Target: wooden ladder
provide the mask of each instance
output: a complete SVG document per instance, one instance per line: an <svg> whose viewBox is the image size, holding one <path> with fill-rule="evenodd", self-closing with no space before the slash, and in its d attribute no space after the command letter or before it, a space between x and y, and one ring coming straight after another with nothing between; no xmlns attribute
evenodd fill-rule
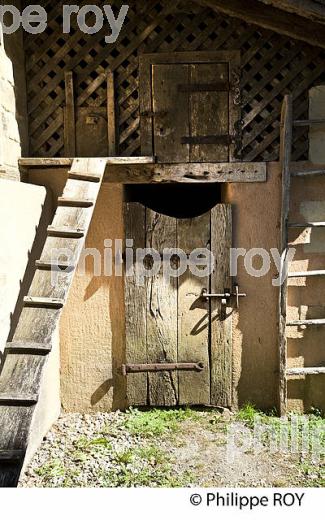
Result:
<svg viewBox="0 0 325 520"><path fill-rule="evenodd" d="M52 346L52 337L58 325L60 315L66 301L72 282L75 270L83 248L106 167L107 159L101 158L81 159L77 158L73 162L63 194L58 201L58 205L52 225L48 229L48 236L43 249L41 259L36 262L35 273L28 294L24 299L24 304L12 342L7 344L4 355L4 360L0 378L0 487L13 487L17 485L27 448L35 409L38 402L41 388L43 370ZM73 260L56 262L53 258L53 249L69 249L73 254ZM57 271L57 282L53 283L53 274Z"/></svg>
<svg viewBox="0 0 325 520"><path fill-rule="evenodd" d="M325 366L314 367L290 368L287 367L287 337L286 332L288 327L295 326L325 326L325 319L312 319L288 321L287 316L288 278L311 277L316 277L325 276L325 270L289 273L288 270L289 232L289 228L299 228L304 229L325 227L325 222L289 222L291 177L302 177L320 175L325 175L325 166L311 169L303 168L299 171L294 171L291 167L291 159L293 139L293 126L304 126L308 127L319 124L325 124L325 120L301 120L295 121L293 118L293 101L291 95L287 95L284 100L282 109L281 122L281 132L280 161L282 173L282 199L281 222L281 260L280 279L284 281L280 287L279 302L279 330L280 386L279 390L281 415L285 415L287 411L287 379L291 376L325 374Z"/></svg>

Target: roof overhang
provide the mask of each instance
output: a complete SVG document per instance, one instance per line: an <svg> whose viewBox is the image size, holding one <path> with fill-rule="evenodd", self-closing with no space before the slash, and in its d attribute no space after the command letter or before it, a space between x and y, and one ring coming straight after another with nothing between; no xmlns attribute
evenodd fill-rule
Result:
<svg viewBox="0 0 325 520"><path fill-rule="evenodd" d="M324 28L325 20L325 3L321 0L316 1L308 0L203 0L195 0L198 4L209 7L212 9L257 25L266 28L295 39L300 40L325 49L325 32Z"/></svg>

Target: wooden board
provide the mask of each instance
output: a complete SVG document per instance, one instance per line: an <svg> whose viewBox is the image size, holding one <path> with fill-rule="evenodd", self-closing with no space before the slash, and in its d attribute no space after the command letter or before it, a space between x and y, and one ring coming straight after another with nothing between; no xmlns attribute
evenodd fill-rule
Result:
<svg viewBox="0 0 325 520"><path fill-rule="evenodd" d="M169 279L164 276L163 268L155 275L147 279L147 349L148 363L159 363L163 362L172 363L177 363L177 280L173 278ZM162 254L165 248L176 248L177 243L176 234L176 219L162 215L147 209L146 222L146 247L154 249ZM149 383L148 394L148 404L154 406L175 406L178 401L178 380L177 373L164 371L157 373L149 373L148 378Z"/></svg>
<svg viewBox="0 0 325 520"><path fill-rule="evenodd" d="M136 271L137 265L134 257L132 264L133 270L125 272L125 316L126 346L126 363L147 363L146 322L146 280L141 286L138 282ZM124 205L124 214L125 236L126 240L133 240L133 246L134 250L145 247L145 207L140 204L134 203ZM147 405L148 385L148 378L146 373L141 373L137 374L129 374L127 378L127 398L129 406L143 406Z"/></svg>
<svg viewBox="0 0 325 520"><path fill-rule="evenodd" d="M76 155L76 122L75 107L74 84L73 73L68 71L65 75L65 94L66 102L64 116L64 129L65 155L73 157Z"/></svg>
<svg viewBox="0 0 325 520"><path fill-rule="evenodd" d="M290 204L290 192L291 178L290 167L292 148L293 108L291 96L286 96L284 100L281 119L281 132L280 159L282 174L282 184L281 223L280 247L281 257L281 268L280 272L281 280L285 272L286 266L285 261L289 250L288 237L288 227ZM287 359L287 342L286 333L287 311L288 280L285 276L284 283L280 286L279 295L279 406L281 415L285 415L286 411L287 393L286 373Z"/></svg>
<svg viewBox="0 0 325 520"><path fill-rule="evenodd" d="M209 348L209 324L210 320L209 303L201 299L201 294L203 289L209 288L209 276L201 277L196 276L188 267L185 273L181 275L178 282L178 361L182 363L189 362L203 363L205 369L201 372L179 372L178 376L179 388L179 405L199 404L204 405L210 405L210 371ZM177 238L178 248L182 249L188 255L198 248L210 248L210 212L194 219L181 219L177 221Z"/></svg>
<svg viewBox="0 0 325 520"><path fill-rule="evenodd" d="M154 164L153 158L109 158L105 175L104 182L126 184L144 184L171 183L202 183L233 182L266 182L267 176L267 170L266 163L203 163L159 164ZM55 175L57 170L50 171L50 168L61 167L69 166L68 159L56 161L45 159L22 159L20 162L22 168L43 168L44 176L49 175Z"/></svg>
<svg viewBox="0 0 325 520"><path fill-rule="evenodd" d="M193 136L206 136L229 135L229 91L220 92L216 91L203 91L201 92L192 92L189 97L190 133ZM229 69L228 64L223 63L221 64L216 63L212 64L193 64L189 66L190 80L190 84L210 83L225 82L229 80ZM229 158L229 145L190 145L190 162L227 162Z"/></svg>
<svg viewBox="0 0 325 520"><path fill-rule="evenodd" d="M220 300L211 299L211 404L226 407L231 406L232 400L232 308L228 308L225 319L221 314L222 307ZM211 216L211 250L215 256L216 266L214 272L211 277L211 293L223 293L225 289L231 289L230 268L230 249L232 245L232 210L230 205L225 205L221 204L212 209Z"/></svg>
<svg viewBox="0 0 325 520"><path fill-rule="evenodd" d="M153 120L154 154L157 158L158 162L189 162L189 145L185 145L181 144L182 137L189 135L190 127L188 113L189 95L178 91L178 84L187 84L189 81L189 67L185 65L162 64L152 66L152 102L154 115Z"/></svg>

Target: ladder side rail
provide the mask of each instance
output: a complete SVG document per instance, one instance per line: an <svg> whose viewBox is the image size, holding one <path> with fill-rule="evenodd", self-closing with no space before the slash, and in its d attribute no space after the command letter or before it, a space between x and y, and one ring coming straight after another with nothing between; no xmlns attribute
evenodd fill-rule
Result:
<svg viewBox="0 0 325 520"><path fill-rule="evenodd" d="M281 282L279 294L279 361L280 365L279 370L279 406L281 415L285 415L286 411L287 395L286 370L287 364L287 345L286 332L287 310L288 272L287 256L288 252L288 230L290 203L290 193L291 177L290 166L292 150L293 124L293 104L291 95L286 95L283 102L281 118L280 143L280 161L282 176L282 194L281 217L281 234L280 241L281 259L280 278Z"/></svg>

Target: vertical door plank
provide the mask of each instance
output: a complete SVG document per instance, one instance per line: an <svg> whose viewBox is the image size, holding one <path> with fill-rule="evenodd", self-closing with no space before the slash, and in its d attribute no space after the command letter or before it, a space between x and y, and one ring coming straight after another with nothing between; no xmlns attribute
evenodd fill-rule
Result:
<svg viewBox="0 0 325 520"><path fill-rule="evenodd" d="M147 343L148 363L177 363L177 278L169 279L163 275L163 269L160 269L159 273L147 279ZM165 248L176 248L176 219L162 215L147 209L147 247L156 249L161 254ZM149 373L149 404L155 406L175 406L178 402L178 383L177 372L165 372Z"/></svg>
<svg viewBox="0 0 325 520"><path fill-rule="evenodd" d="M191 136L206 136L229 135L229 92L207 91L202 92L192 92L190 95L190 120ZM191 84L196 84L203 83L208 84L224 82L228 82L228 64L223 63L215 63L211 64L196 64L190 65L190 80ZM199 144L201 145L191 145L190 150L190 162L228 162L229 156L229 145Z"/></svg>
<svg viewBox="0 0 325 520"><path fill-rule="evenodd" d="M139 67L139 76L140 108L140 130L141 152L142 156L154 156L153 139L153 121L150 114L152 111L152 67L150 62L145 56L141 56Z"/></svg>
<svg viewBox="0 0 325 520"><path fill-rule="evenodd" d="M193 404L210 405L210 372L209 349L209 302L205 302L201 297L202 289L209 289L209 276L199 277L188 267L185 273L179 277L178 302L178 361L182 363L190 362L203 363L205 369L201 372L179 372L178 376L179 382L179 404ZM178 247L189 255L197 248L210 248L210 212L197 218L191 219L181 219L177 221L177 233Z"/></svg>
<svg viewBox="0 0 325 520"><path fill-rule="evenodd" d="M232 396L232 309L228 307L225 320L221 314L221 301L213 298L211 301L211 404L226 407L231 406ZM216 260L216 267L214 272L211 277L211 293L223 293L224 289L231 289L230 266L230 250L232 243L232 213L231 206L221 204L212 209L211 216L211 248Z"/></svg>
<svg viewBox="0 0 325 520"><path fill-rule="evenodd" d="M154 153L157 157L158 162L168 162L173 163L189 161L189 144L181 144L182 137L189 136L189 125L188 102L189 96L187 92L179 92L179 85L187 85L189 80L189 66L180 64L153 65L153 75L152 79L153 91L154 132L155 149Z"/></svg>
<svg viewBox="0 0 325 520"><path fill-rule="evenodd" d="M135 271L125 273L125 285L126 355L126 364L147 363L146 336L146 285L139 285ZM125 236L128 241L132 238L134 251L138 248L145 248L145 207L140 204L134 203L130 203L124 205ZM127 397L129 405L139 406L143 406L147 405L147 373L127 374ZM136 269L135 259L133 263L133 268Z"/></svg>

